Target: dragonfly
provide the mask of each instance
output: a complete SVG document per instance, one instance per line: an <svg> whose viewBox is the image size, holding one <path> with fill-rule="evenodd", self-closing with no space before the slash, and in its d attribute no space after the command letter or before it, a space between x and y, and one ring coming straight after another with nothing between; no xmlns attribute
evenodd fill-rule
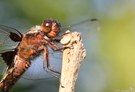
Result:
<svg viewBox="0 0 135 92"><path fill-rule="evenodd" d="M71 26L66 27L62 28L60 23L58 21L51 19L46 19L48 20L44 20L43 23L39 26L35 26L28 30L29 31L23 34L19 31L18 30L8 26L0 25L0 55L1 61L0 63L1 68L2 68L6 65L7 66L5 71L2 77L0 84L0 92L6 92L10 91L18 80L22 77L26 78L27 79L38 79L46 77L48 72L45 71L49 71L49 73L51 76L55 76L55 74L59 76L60 74L60 67L58 67L58 62L60 62L62 57L62 53L59 41L61 36L60 34L64 34L65 30L83 31L84 30L93 30L97 29L97 26L94 22L97 24L97 20L95 19L86 20ZM89 36L87 32L82 32L83 35L87 37L86 35L88 35ZM54 65L54 67L52 67L52 63L56 63ZM82 29L80 25L83 25L83 29ZM3 60L4 62L5 63L1 63ZM51 62L53 61L58 61L56 62ZM38 76L33 76L33 75L37 75ZM55 58L54 59L54 60L51 59Z"/></svg>

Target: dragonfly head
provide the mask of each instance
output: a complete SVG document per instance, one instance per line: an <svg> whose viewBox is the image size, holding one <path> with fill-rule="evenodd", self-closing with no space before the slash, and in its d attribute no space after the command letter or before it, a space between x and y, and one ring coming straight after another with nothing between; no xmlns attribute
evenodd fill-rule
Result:
<svg viewBox="0 0 135 92"><path fill-rule="evenodd" d="M61 28L60 22L59 24L56 20L48 19L49 20L44 20L44 22L42 24L42 30L46 35L47 33L47 36L52 38L57 37L60 31L60 26Z"/></svg>

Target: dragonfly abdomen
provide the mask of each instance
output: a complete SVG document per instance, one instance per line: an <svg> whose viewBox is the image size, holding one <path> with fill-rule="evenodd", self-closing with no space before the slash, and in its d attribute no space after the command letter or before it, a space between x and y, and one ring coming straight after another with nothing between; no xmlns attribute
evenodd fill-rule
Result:
<svg viewBox="0 0 135 92"><path fill-rule="evenodd" d="M11 67L10 65L5 73L3 78L0 83L0 92L8 92L14 85L24 72L27 70L31 63L29 60L25 60L21 58L17 55L16 54L13 64L11 64Z"/></svg>

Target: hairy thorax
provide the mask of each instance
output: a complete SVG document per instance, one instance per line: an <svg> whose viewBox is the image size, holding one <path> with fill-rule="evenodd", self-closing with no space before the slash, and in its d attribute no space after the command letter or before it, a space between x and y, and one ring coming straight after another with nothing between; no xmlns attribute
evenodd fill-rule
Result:
<svg viewBox="0 0 135 92"><path fill-rule="evenodd" d="M39 33L35 33L31 34L26 34L22 40L22 41L18 47L18 54L21 58L28 59L33 55L34 55L38 52L43 50L43 45L45 44L42 43L44 36L43 34Z"/></svg>

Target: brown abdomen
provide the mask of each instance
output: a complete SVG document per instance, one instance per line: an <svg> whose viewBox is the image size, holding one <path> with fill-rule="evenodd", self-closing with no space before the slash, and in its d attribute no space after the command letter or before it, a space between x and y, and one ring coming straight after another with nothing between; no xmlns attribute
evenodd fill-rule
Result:
<svg viewBox="0 0 135 92"><path fill-rule="evenodd" d="M11 66L9 66L3 77L2 81L0 83L0 92L8 92L14 85L21 76L28 68L30 65L30 61L29 60L25 60L16 55L15 57L15 61L14 59L15 63L14 61L12 65L11 63Z"/></svg>

